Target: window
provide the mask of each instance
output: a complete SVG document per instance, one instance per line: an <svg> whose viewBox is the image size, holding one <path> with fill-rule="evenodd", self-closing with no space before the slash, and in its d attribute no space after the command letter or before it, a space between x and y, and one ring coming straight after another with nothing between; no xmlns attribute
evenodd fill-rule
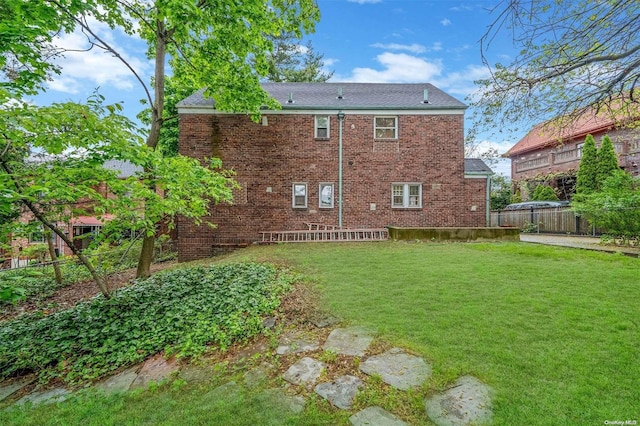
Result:
<svg viewBox="0 0 640 426"><path fill-rule="evenodd" d="M330 121L329 116L325 115L316 115L315 118L315 138L320 139L328 139L330 134L329 131L330 130L329 125Z"/></svg>
<svg viewBox="0 0 640 426"><path fill-rule="evenodd" d="M28 226L30 231L29 236L29 243L45 243L45 236L43 226L37 221L30 221Z"/></svg>
<svg viewBox="0 0 640 426"><path fill-rule="evenodd" d="M392 186L392 208L421 208L421 202L422 198L421 193L421 184L407 183L394 183Z"/></svg>
<svg viewBox="0 0 640 426"><path fill-rule="evenodd" d="M334 208L334 185L331 183L321 183L319 186L319 208Z"/></svg>
<svg viewBox="0 0 640 426"><path fill-rule="evenodd" d="M397 117L391 116L379 116L374 118L374 135L375 139L397 139Z"/></svg>
<svg viewBox="0 0 640 426"><path fill-rule="evenodd" d="M292 204L293 208L307 208L307 183L293 183L293 193Z"/></svg>

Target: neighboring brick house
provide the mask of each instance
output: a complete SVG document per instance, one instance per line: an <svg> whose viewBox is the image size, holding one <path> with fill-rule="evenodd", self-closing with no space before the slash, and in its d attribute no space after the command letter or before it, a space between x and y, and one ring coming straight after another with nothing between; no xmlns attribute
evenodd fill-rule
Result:
<svg viewBox="0 0 640 426"><path fill-rule="evenodd" d="M544 124L537 125L524 137L513 146L508 152L503 155L511 160L511 178L517 188L524 192L527 182L541 182L547 180L558 190L561 199L569 199L575 191L576 173L578 169L582 153L582 148L586 135L591 134L599 147L603 137L608 134L614 145L615 150L618 155L618 163L621 168L634 176L640 175L640 129L617 127L615 121L610 118L602 117L586 114L570 126L560 129Z"/></svg>
<svg viewBox="0 0 640 426"><path fill-rule="evenodd" d="M72 237L75 247L79 249L86 249L92 241L94 235L98 233L102 227L103 221L111 219L112 215L103 214L100 219L92 215L93 209L89 201L79 203L74 207L83 209L86 215L74 216L67 222L56 222L57 226L66 234ZM42 230L23 237L14 236L11 240L12 266L14 267L26 264L28 260L20 253L32 244L41 244L46 242ZM119 178L123 179L141 171L141 168L128 162L116 160L110 160L104 163L104 168L117 171ZM54 235L54 247L59 255L72 255L71 250L58 235ZM33 214L29 211L23 211L18 220L23 223L35 221ZM104 197L112 196L106 184L102 183L94 189Z"/></svg>
<svg viewBox="0 0 640 426"><path fill-rule="evenodd" d="M262 112L261 122L255 123L246 115L216 111L213 100L204 98L201 91L178 103L180 124L179 153L197 158L217 157L222 159L224 168L233 170L242 189L235 192L233 205L213 205L208 221L218 224L216 230L204 225L198 226L185 219L178 219L178 252L180 261L208 257L218 242L257 241L260 231L306 229L306 223L322 223L347 228L376 228L388 226L423 227L477 227L486 225L487 190L491 171L481 160L469 160L465 171L463 122L466 105L429 84L297 83L264 83L263 88L282 105L282 110Z"/></svg>

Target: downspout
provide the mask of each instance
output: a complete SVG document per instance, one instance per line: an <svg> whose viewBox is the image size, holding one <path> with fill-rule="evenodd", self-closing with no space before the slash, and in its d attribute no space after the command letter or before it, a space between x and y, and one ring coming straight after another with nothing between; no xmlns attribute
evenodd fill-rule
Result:
<svg viewBox="0 0 640 426"><path fill-rule="evenodd" d="M490 227L491 226L490 219L490 205L491 197L490 199L491 187L491 175L487 175L486 192L486 205L485 209L486 215L486 227Z"/></svg>
<svg viewBox="0 0 640 426"><path fill-rule="evenodd" d="M338 112L339 128L339 141L338 164L338 226L341 230L342 226L343 212L342 213L343 203L343 122L345 114L341 111Z"/></svg>

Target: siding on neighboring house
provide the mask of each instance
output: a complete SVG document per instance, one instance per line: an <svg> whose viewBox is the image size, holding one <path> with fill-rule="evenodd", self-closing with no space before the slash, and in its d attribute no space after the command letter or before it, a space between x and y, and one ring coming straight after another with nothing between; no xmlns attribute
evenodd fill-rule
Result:
<svg viewBox="0 0 640 426"><path fill-rule="evenodd" d="M220 157L224 168L236 171L235 180L243 187L234 194L234 204L213 206L208 220L218 225L214 231L205 225L198 226L183 218L178 220L178 259L184 261L210 256L216 242L258 240L260 231L306 229L306 223L323 223L334 226L339 224L338 185L340 125L337 113L342 112L343 182L342 226L348 228L398 226L410 227L485 226L486 187L489 170L465 178L463 113L466 106L428 84L431 99L444 99L445 105L421 104L424 85L384 85L391 99L395 88L404 90L393 105L357 105L326 105L316 89L342 87L345 99L356 102L350 84L311 86L314 104L306 105L299 86L284 83L276 86L280 94L291 89L297 101L293 106L276 97L283 105L283 111L264 111L261 123L252 122L246 115L220 113L200 99L189 103L189 98L179 105L180 125L179 153L197 158ZM375 117L395 117L397 138L377 139L374 133ZM419 197L410 199L419 206L392 207L393 184L402 185L405 192L416 191ZM293 207L293 184L305 184L307 189L306 207ZM320 184L333 185L334 198L332 206L321 207L320 202ZM316 115L329 117L328 137L317 138L314 129ZM358 89L370 96L381 85L370 85L371 91L359 84Z"/></svg>
<svg viewBox="0 0 640 426"><path fill-rule="evenodd" d="M551 180L551 184L560 190L560 198L568 198L573 194L571 185L565 188L566 181L575 184L575 176L581 160L582 148L586 135L591 134L599 147L603 137L607 135L611 138L617 155L619 167L634 176L640 175L640 130L633 128L619 127L610 117L596 117L592 115L586 114L570 126L560 129L540 124L533 129L512 147L508 152L503 155L511 160L511 177L517 186L519 182L543 180L550 175L557 175ZM525 186L519 185L522 191Z"/></svg>

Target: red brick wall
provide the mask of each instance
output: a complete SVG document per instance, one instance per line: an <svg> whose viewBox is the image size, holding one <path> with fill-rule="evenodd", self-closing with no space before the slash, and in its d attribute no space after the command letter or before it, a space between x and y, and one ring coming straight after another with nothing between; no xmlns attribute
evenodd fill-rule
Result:
<svg viewBox="0 0 640 426"><path fill-rule="evenodd" d="M338 225L338 164L339 124L336 114L330 117L330 139L317 141L314 137L314 115L267 115L268 127L252 121L246 116L232 115L182 114L180 118L180 153L198 158L216 156L222 159L224 168L236 170L236 179L243 187L234 206L219 205L212 209L210 220L219 226L216 230L194 225L182 218L178 222L178 248L180 261L211 256L211 245L218 239L236 238L257 240L259 231L306 229L305 222L321 222ZM463 179L463 115L398 115L398 141L374 141L373 115L346 114L343 124L343 227L422 226L484 226L485 179ZM393 182L422 183L422 209L391 209L391 186ZM307 183L308 205L307 209L292 209L292 185L295 181ZM332 209L319 209L319 183L334 183L335 203Z"/></svg>

